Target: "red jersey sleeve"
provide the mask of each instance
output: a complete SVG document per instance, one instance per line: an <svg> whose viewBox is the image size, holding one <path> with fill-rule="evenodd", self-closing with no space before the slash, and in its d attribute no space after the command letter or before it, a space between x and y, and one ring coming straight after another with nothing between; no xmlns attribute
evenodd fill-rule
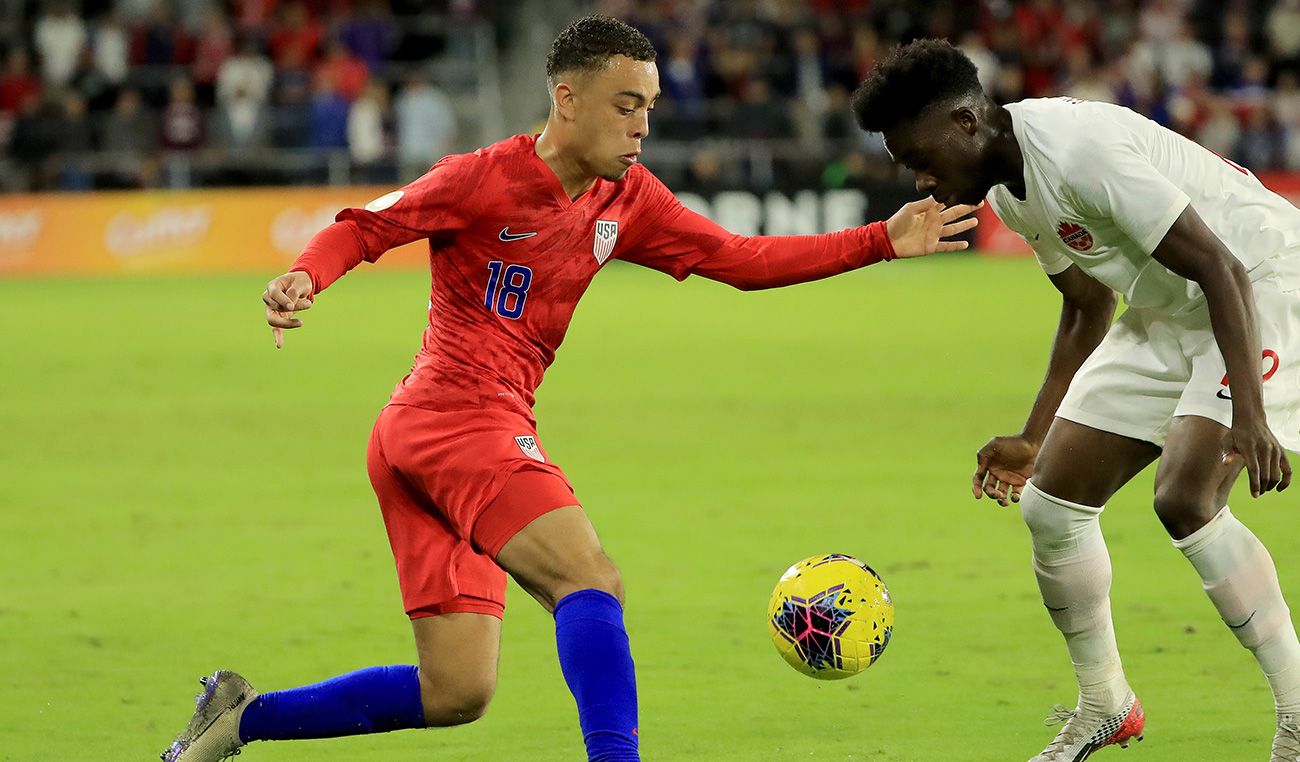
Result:
<svg viewBox="0 0 1300 762"><path fill-rule="evenodd" d="M444 158L427 173L403 188L376 199L362 208L347 208L338 213L335 222L313 237L290 270L306 272L313 280L313 293L319 293L362 261L375 262L388 250L420 239L448 237L468 225L478 211L476 191L482 180L479 163L474 155L457 155Z"/></svg>
<svg viewBox="0 0 1300 762"><path fill-rule="evenodd" d="M793 236L744 236L733 234L705 217L686 208L657 178L647 172L636 212L641 228L620 258L664 272L681 281L692 274L729 284L744 291L786 286L825 278L895 257L883 222L828 234Z"/></svg>

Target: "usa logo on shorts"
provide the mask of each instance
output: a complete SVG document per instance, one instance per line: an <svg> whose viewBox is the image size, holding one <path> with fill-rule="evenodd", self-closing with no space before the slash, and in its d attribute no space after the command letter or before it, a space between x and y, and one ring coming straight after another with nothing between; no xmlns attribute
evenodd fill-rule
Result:
<svg viewBox="0 0 1300 762"><path fill-rule="evenodd" d="M513 437L523 454L532 459L542 463L546 462L535 437L531 436L517 436Z"/></svg>
<svg viewBox="0 0 1300 762"><path fill-rule="evenodd" d="M618 234L618 221L597 220L596 224L593 248L593 253L598 263L603 265L612 253Z"/></svg>
<svg viewBox="0 0 1300 762"><path fill-rule="evenodd" d="M1084 252L1092 248L1094 240L1090 232L1079 225L1063 221L1058 224L1057 232L1062 241L1071 248L1077 251Z"/></svg>

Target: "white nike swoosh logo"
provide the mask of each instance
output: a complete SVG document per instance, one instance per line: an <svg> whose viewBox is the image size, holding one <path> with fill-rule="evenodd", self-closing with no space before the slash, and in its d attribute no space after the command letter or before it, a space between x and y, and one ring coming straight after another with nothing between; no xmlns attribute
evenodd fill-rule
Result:
<svg viewBox="0 0 1300 762"><path fill-rule="evenodd" d="M535 231L533 232L510 234L508 226L502 229L499 234L499 240L506 242L520 240L528 238L537 235Z"/></svg>

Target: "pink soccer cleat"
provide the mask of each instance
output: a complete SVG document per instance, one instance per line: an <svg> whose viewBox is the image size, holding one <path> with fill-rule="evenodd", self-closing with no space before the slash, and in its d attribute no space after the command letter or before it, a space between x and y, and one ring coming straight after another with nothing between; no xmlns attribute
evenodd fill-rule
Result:
<svg viewBox="0 0 1300 762"><path fill-rule="evenodd" d="M1117 745L1126 749L1131 739L1142 740L1145 722L1143 708L1134 694L1130 693L1121 710L1112 715L1104 716L1080 713L1078 709L1068 709L1058 704L1045 722L1048 726L1064 723L1054 740L1039 754L1031 758L1028 762L1082 762L1098 750L1109 745Z"/></svg>

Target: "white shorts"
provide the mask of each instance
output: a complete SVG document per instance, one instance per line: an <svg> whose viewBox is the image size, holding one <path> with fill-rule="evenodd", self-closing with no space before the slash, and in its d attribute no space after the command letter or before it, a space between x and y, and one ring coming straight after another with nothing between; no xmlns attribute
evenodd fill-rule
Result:
<svg viewBox="0 0 1300 762"><path fill-rule="evenodd" d="M1226 381L1226 368L1211 328L1208 310L1204 305L1178 316L1159 315L1135 308L1124 313L1076 375L1056 415L1090 427L1163 446L1173 418L1192 414L1232 426L1232 402ZM1271 430L1286 449L1300 452L1300 290L1293 281L1269 276L1253 284L1261 344L1264 350L1262 361L1264 407Z"/></svg>

